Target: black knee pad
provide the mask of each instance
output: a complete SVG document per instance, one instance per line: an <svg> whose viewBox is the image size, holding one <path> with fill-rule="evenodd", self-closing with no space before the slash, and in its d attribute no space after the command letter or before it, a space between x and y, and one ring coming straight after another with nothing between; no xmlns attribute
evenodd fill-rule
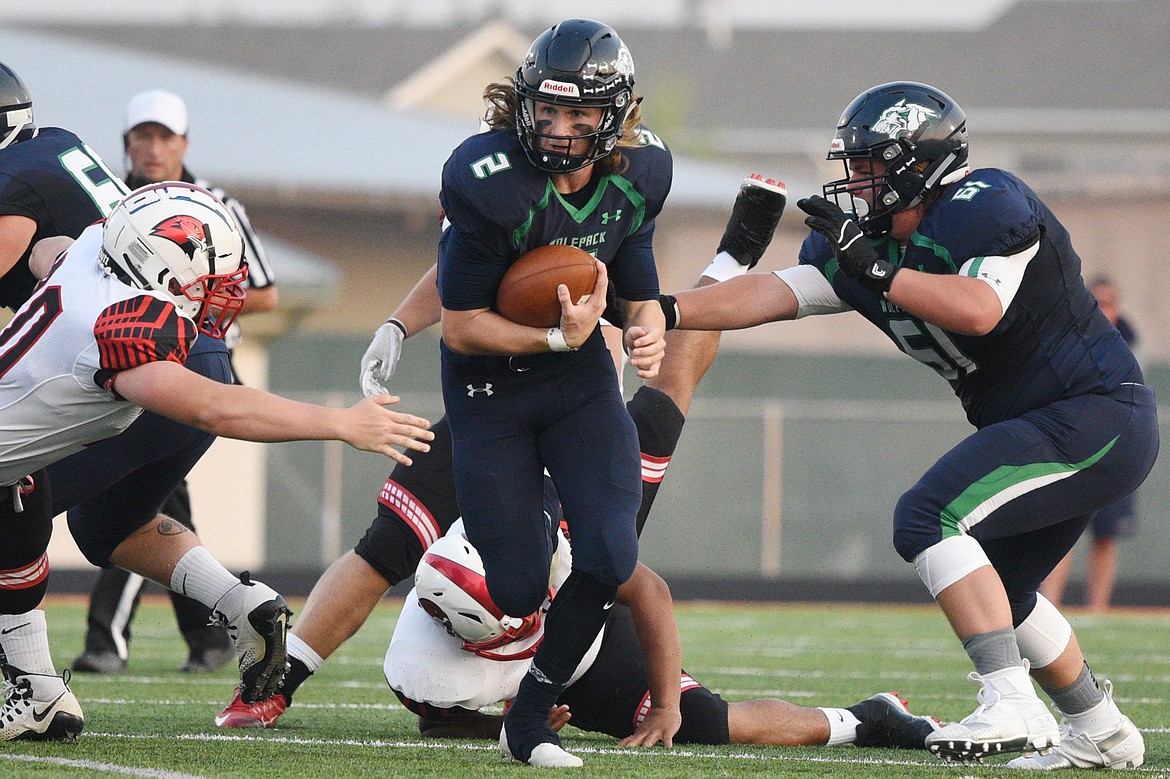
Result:
<svg viewBox="0 0 1170 779"><path fill-rule="evenodd" d="M721 745L729 743L728 704L717 694L701 686L694 686L681 692L680 707L682 718L682 724L674 739L675 743L691 743Z"/></svg>
<svg viewBox="0 0 1170 779"><path fill-rule="evenodd" d="M4 539L0 547L0 571L7 572L0 580L0 614L21 614L35 609L46 594L49 563L46 553L53 530L48 473L42 470L32 474L30 482L20 489L18 511L11 487L0 487L0 525L3 529Z"/></svg>
<svg viewBox="0 0 1170 779"><path fill-rule="evenodd" d="M412 576L424 551L424 547L418 537L399 516L387 512L383 513L384 507L380 506L378 515L354 549L355 553L368 563L392 585L396 584Z"/></svg>

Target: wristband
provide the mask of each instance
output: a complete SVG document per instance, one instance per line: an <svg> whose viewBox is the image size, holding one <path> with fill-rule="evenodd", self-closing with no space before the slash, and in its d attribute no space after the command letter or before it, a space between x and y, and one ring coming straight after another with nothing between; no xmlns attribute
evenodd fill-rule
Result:
<svg viewBox="0 0 1170 779"><path fill-rule="evenodd" d="M665 319L665 328L668 332L678 327L680 317L676 298L672 295L662 293L659 296L659 303Z"/></svg>
<svg viewBox="0 0 1170 779"><path fill-rule="evenodd" d="M548 329L546 335L546 339L549 349L554 352L563 352L576 351L576 347L570 347L565 337L564 331L559 327L553 327Z"/></svg>
<svg viewBox="0 0 1170 779"><path fill-rule="evenodd" d="M389 318L385 324L391 324L395 326L402 332L403 338L410 336L405 326L401 321L394 317Z"/></svg>

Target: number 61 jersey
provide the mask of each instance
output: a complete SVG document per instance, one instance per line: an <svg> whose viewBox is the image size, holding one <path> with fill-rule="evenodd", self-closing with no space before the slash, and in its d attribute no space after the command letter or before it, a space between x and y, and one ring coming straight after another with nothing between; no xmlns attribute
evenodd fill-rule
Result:
<svg viewBox="0 0 1170 779"><path fill-rule="evenodd" d="M42 238L63 235L76 239L85 228L108 215L110 211L130 190L87 145L74 134L62 128L40 128L34 137L0 150L0 215L17 215L32 219L37 226L29 248ZM37 281L27 267L28 250L0 280L0 306L16 309L27 299Z"/></svg>
<svg viewBox="0 0 1170 779"><path fill-rule="evenodd" d="M1141 371L1128 346L1098 308L1081 277L1081 262L1064 227L1028 186L1010 173L997 169L978 169L941 189L904 248L886 236L872 241L879 255L897 266L934 274L959 274L982 279L998 291L1004 310L1002 318L989 334L978 336L956 334L924 321L861 286L841 272L826 239L814 230L801 247L800 262L820 270L820 279L779 273L803 301L801 314L856 310L878 327L905 353L935 370L950 383L974 426L981 428L1070 397L1094 393L1107 394L1125 382L1142 382Z"/></svg>
<svg viewBox="0 0 1170 779"><path fill-rule="evenodd" d="M116 373L151 362L167 360L184 363L198 332L193 321L177 310L169 296L128 286L107 274L97 261L102 243L102 226L96 225L85 230L27 302L0 332L0 486L8 485L95 442L115 435L130 425L143 409L119 397L111 387Z"/></svg>

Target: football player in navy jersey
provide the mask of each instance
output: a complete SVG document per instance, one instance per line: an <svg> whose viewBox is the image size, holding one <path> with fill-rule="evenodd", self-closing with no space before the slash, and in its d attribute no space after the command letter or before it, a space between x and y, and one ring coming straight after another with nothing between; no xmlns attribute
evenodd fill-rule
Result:
<svg viewBox="0 0 1170 779"><path fill-rule="evenodd" d="M450 226L440 240L437 282L442 305L442 391L452 438L456 494L468 536L482 555L490 597L508 614L533 614L545 600L553 546L542 505L544 470L554 481L576 549L574 568L548 613L546 635L504 721L500 743L505 756L540 766L578 766L581 760L565 751L547 721L549 711L604 622L619 587L632 573L637 560L636 518L641 497L641 471L636 429L624 405L613 364L598 325L611 277L624 314L624 343L631 365L642 378L655 376L664 352L664 325L652 248L654 221L670 189L671 155L657 137L640 127L631 54L612 28L592 20L570 19L551 27L535 40L511 83L489 87L488 132L471 136L454 151L443 168L440 202ZM558 290L562 315L558 327L538 328L513 323L494 311L497 289L508 266L529 250L556 242L587 247L597 257L597 283L587 299L574 301L563 284ZM677 689L670 700L656 701L645 738L669 744L680 723Z"/></svg>
<svg viewBox="0 0 1170 779"><path fill-rule="evenodd" d="M35 249L31 269L42 281L0 334L0 484L5 490L0 505L0 646L6 683L0 715L0 740L74 738L84 725L80 706L54 667L41 603L47 587L47 549L53 525L49 464L123 431L146 409L214 434L258 441L334 439L408 463L409 458L391 447L425 450L432 435L425 420L383 408L397 399L387 395L341 410L294 402L261 391L215 381L183 367L199 332L218 339L242 307L247 270L240 231L222 204L207 191L185 183L167 182L131 192L104 223L88 227L68 248L53 259ZM77 536L83 551L93 562L134 566L145 576L203 602L234 637L239 655L241 692L248 698L266 697L279 683L285 668L285 632L290 611L276 591L246 576L234 577L191 535L167 517L158 517L118 536Z"/></svg>
<svg viewBox="0 0 1170 779"><path fill-rule="evenodd" d="M1126 343L1096 306L1080 275L1080 262L1066 230L1035 193L1014 175L998 169L969 169L965 114L949 96L927 85L898 81L865 91L844 110L828 158L844 162L846 177L824 185L824 194L798 202L812 231L802 246L799 265L769 274L754 274L681 294L666 309L684 329L730 329L818 314L855 310L882 330L906 353L932 368L952 385L976 431L945 455L899 501L894 512L894 544L936 599L975 666L980 705L974 714L927 737L928 746L944 759L963 760L1024 751L1009 764L1017 768L1119 767L1143 762L1143 736L1112 700L1112 683L1093 678L1068 621L1036 590L1072 546L1095 512L1133 491L1151 470L1159 445L1154 395ZM1033 688L1029 671L1069 722L1063 732Z"/></svg>

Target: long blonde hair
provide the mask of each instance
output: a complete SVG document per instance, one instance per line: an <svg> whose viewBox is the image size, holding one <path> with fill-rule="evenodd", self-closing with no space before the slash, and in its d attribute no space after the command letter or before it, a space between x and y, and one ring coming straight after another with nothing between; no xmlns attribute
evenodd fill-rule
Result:
<svg viewBox="0 0 1170 779"><path fill-rule="evenodd" d="M491 83L485 88L483 96L486 107L484 121L494 130L509 130L516 131L517 125L518 96L513 78L507 77L504 81ZM630 148L640 145L639 134L635 129L641 124L640 97L632 95L633 105L627 115L623 127L623 132L612 152L594 164L599 166L599 172L605 175L624 172L628 166L628 162L621 153L621 148Z"/></svg>

